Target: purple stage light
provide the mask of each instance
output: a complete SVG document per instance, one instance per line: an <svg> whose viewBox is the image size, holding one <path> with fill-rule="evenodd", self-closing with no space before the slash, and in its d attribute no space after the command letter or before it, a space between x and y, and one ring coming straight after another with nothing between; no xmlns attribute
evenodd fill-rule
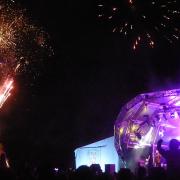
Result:
<svg viewBox="0 0 180 180"><path fill-rule="evenodd" d="M152 153L154 153L156 148L157 141L161 138L164 140L166 146L170 139L180 139L180 89L175 89L171 90L141 94L140 94L123 106L119 114L115 123L115 146L119 156L126 160L126 164L132 164L132 160L134 155L135 154L131 152L137 151L139 153L138 157L144 157L146 160L150 154L150 150L146 150L153 148ZM151 155L154 157L154 154ZM154 164L154 158L153 162Z"/></svg>

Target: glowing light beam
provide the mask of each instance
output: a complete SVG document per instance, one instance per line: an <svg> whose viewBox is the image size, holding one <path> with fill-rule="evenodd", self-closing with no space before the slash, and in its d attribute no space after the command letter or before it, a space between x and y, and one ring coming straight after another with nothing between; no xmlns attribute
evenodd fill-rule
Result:
<svg viewBox="0 0 180 180"><path fill-rule="evenodd" d="M12 90L13 86L13 79L10 78L10 79L7 78L0 89L0 108L1 108L7 99L11 94L10 91Z"/></svg>

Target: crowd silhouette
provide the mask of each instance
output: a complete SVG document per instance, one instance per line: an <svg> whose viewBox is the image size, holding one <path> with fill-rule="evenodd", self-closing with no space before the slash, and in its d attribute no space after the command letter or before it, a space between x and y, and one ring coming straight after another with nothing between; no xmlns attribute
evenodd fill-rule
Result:
<svg viewBox="0 0 180 180"><path fill-rule="evenodd" d="M89 167L85 165L83 165L76 169L70 169L62 171L58 168L54 168L46 164L36 167L32 165L32 167L28 167L28 164L27 164L17 172L12 169L7 163L7 159L6 154L2 145L0 143L0 180L39 180L180 180L180 148L179 150L180 143L177 139L172 139L169 143L169 149L164 149L162 145L163 141L164 140L160 139L157 144L157 149L164 158L166 160L167 166L166 168L162 167L153 167L147 168L138 164L137 169L133 172L127 168L121 168L118 173L114 172L102 172L100 165L94 164Z"/></svg>
<svg viewBox="0 0 180 180"><path fill-rule="evenodd" d="M180 148L179 150L180 143L179 141L175 139L171 139L169 143L169 148L170 149L166 150L162 148L162 144L163 140L161 139L160 139L157 144L157 148L160 154L166 159L167 167L167 176L172 179L180 179Z"/></svg>

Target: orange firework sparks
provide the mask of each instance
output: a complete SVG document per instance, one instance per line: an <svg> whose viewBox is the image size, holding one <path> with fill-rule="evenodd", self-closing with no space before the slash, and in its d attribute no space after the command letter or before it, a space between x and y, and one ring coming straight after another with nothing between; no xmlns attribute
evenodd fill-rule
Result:
<svg viewBox="0 0 180 180"><path fill-rule="evenodd" d="M48 45L47 40L48 40L48 36L43 29L32 23L32 20L26 16L26 10L21 8L15 1L11 0L1 0L0 3L0 85L2 84L0 91L0 109L4 103L9 96L11 91L14 77L18 73L29 71L33 71L33 75L38 73L36 69L36 62L44 60L44 55L46 56L52 54L52 48ZM9 79L10 76L13 79Z"/></svg>
<svg viewBox="0 0 180 180"><path fill-rule="evenodd" d="M47 41L48 37L47 33L37 26L32 23L30 19L25 15L27 10L21 8L13 1L7 1L5 0L0 2L0 73L1 77L6 77L10 75L13 77L14 73L23 72L27 71L27 66L36 64L36 60L41 61L43 58L44 54L48 55L52 53L52 49L48 45Z"/></svg>

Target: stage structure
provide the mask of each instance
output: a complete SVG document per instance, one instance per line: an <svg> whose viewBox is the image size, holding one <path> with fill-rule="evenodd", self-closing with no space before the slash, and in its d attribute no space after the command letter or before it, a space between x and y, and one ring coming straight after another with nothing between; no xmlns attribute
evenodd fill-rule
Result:
<svg viewBox="0 0 180 180"><path fill-rule="evenodd" d="M114 131L115 141L115 146L119 156L124 160L124 166L133 169L138 162L140 163L142 162L147 165L157 166L159 162L162 165L163 161L159 161L158 154L156 148L157 141L161 138L164 140L164 148L166 148L168 143L170 139L175 138L180 140L180 89L171 90L140 94L123 106L119 114L115 123Z"/></svg>

